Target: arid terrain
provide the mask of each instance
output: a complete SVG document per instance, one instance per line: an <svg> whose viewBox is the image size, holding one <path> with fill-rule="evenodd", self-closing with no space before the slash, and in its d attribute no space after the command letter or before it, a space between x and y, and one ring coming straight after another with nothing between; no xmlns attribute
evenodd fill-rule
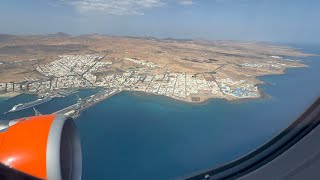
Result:
<svg viewBox="0 0 320 180"><path fill-rule="evenodd" d="M306 66L298 60L292 60L288 57L301 57L309 55L292 48L284 46L279 46L268 43L260 42L218 41L162 39L150 38L120 37L97 35L72 36L62 33L52 35L44 36L30 36L0 35L0 93L7 93L12 91L27 92L49 92L61 89L94 87L117 88L125 90L139 91L164 95L178 99L193 102L200 102L210 98L224 98L230 100L240 98L252 98L261 97L257 85L261 83L256 76L284 73L285 68L300 67Z"/></svg>

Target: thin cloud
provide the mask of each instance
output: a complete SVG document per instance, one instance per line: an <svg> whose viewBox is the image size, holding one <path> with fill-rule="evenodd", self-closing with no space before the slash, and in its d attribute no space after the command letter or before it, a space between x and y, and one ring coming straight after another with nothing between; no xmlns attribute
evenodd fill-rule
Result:
<svg viewBox="0 0 320 180"><path fill-rule="evenodd" d="M182 5L192 5L193 4L193 0L178 0L178 3Z"/></svg>
<svg viewBox="0 0 320 180"><path fill-rule="evenodd" d="M101 13L115 15L143 15L144 10L153 8L160 7L166 4L164 0L60 0L57 4L64 5L69 5L75 8L78 12L83 13Z"/></svg>
<svg viewBox="0 0 320 180"><path fill-rule="evenodd" d="M171 3L173 1L167 0L59 0L52 3L50 3L51 6L66 5L70 6L76 9L79 13L86 14L96 14L101 13L99 14L122 15L143 15L145 10L154 8L158 8ZM181 5L190 5L194 4L192 0L176 0L177 3Z"/></svg>

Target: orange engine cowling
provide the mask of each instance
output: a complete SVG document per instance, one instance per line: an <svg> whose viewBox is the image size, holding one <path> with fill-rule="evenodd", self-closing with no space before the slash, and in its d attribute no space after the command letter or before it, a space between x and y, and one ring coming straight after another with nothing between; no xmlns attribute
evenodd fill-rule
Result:
<svg viewBox="0 0 320 180"><path fill-rule="evenodd" d="M59 180L77 180L81 179L82 167L81 147L79 135L78 135L74 121L72 118L61 115L44 115L42 116L38 116L9 121L0 121L0 164L11 169L38 179Z"/></svg>

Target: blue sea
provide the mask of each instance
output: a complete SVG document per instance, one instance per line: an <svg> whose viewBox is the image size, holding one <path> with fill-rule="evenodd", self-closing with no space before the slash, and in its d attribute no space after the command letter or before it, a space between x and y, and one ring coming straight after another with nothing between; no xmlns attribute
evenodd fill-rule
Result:
<svg viewBox="0 0 320 180"><path fill-rule="evenodd" d="M270 83L259 86L269 98L229 102L221 99L214 99L202 104L191 104L185 103L161 96L144 95L131 92L124 92L116 95L84 111L76 122L81 136L83 155L83 180L90 180L97 179L124 180L156 180L177 179L225 164L254 150L274 137L287 127L313 102L320 96L320 56L301 58L310 67L288 69L284 75L275 75L259 77L264 81ZM73 95L63 99L55 99L36 108L43 113L50 113L76 102L77 96ZM0 113L3 113L19 102L27 102L37 98L32 95L22 95L6 101L0 99ZM33 115L32 110L27 110L16 113L0 116L1 119L10 119ZM320 54L320 47L312 45L297 46L304 52ZM84 90L79 93L82 98L95 93L100 90Z"/></svg>

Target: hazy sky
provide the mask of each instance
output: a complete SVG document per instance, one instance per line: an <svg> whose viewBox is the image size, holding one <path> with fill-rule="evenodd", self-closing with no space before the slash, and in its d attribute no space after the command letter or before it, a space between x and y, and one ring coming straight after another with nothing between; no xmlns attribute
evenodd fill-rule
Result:
<svg viewBox="0 0 320 180"><path fill-rule="evenodd" d="M60 32L65 32L74 35L96 33L114 35L143 36L152 36L157 37L221 39L269 41L284 42L320 42L320 0L54 0L0 0L0 33L19 34L44 34Z"/></svg>

